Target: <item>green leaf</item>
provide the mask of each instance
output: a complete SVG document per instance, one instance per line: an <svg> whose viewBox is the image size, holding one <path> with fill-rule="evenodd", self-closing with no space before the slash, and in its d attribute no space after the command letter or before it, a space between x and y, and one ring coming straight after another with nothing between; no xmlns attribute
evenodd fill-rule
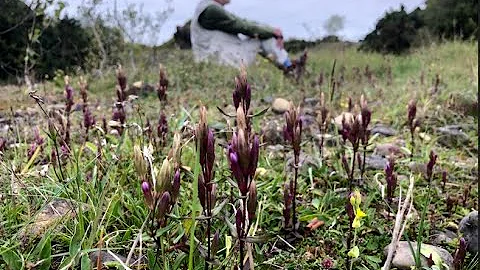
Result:
<svg viewBox="0 0 480 270"><path fill-rule="evenodd" d="M316 198L312 200L312 204L318 211L320 204L320 200L317 198Z"/></svg>
<svg viewBox="0 0 480 270"><path fill-rule="evenodd" d="M12 250L8 250L4 252L3 251L2 257L5 262L10 269L15 270L19 270L23 268L23 265L21 257L14 251Z"/></svg>
<svg viewBox="0 0 480 270"><path fill-rule="evenodd" d="M375 256L365 255L367 256L365 256L367 260L373 262L377 263L381 263L382 261L381 259Z"/></svg>
<svg viewBox="0 0 480 270"><path fill-rule="evenodd" d="M92 269L91 266L91 262L89 257L88 254L84 253L81 259L81 270L88 270Z"/></svg>
<svg viewBox="0 0 480 270"><path fill-rule="evenodd" d="M51 239L49 235L46 239L39 255L39 259L42 260L43 260L43 262L39 267L38 269L41 270L46 270L50 269L51 263Z"/></svg>
<svg viewBox="0 0 480 270"><path fill-rule="evenodd" d="M227 259L229 255L230 254L230 250L232 246L232 237L227 234L225 235L225 239L226 255Z"/></svg>
<svg viewBox="0 0 480 270"><path fill-rule="evenodd" d="M179 254L176 259L172 269L180 269L180 266L187 256L187 254L182 252L182 253Z"/></svg>
<svg viewBox="0 0 480 270"><path fill-rule="evenodd" d="M92 153L97 153L97 146L94 144L90 142L86 142L85 145Z"/></svg>
<svg viewBox="0 0 480 270"><path fill-rule="evenodd" d="M69 250L69 254L72 256L76 256L80 250L82 242L82 239L84 235L84 229L80 222L78 222L76 228L75 233L70 242Z"/></svg>
<svg viewBox="0 0 480 270"><path fill-rule="evenodd" d="M348 253L347 255L350 257L354 258L358 258L360 254L359 253L359 248L356 246L354 246Z"/></svg>
<svg viewBox="0 0 480 270"><path fill-rule="evenodd" d="M424 245L423 246L422 244L420 253L427 258L429 258L431 254L432 255L432 259L435 265L438 266L442 265L443 261L442 259L437 252L436 249L430 246Z"/></svg>

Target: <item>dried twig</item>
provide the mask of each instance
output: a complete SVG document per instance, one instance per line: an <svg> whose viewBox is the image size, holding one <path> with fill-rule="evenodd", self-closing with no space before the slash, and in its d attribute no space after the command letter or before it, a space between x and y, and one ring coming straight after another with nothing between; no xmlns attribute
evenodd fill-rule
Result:
<svg viewBox="0 0 480 270"><path fill-rule="evenodd" d="M382 270L389 270L397 245L400 240L405 227L408 220L408 216L411 210L413 203L413 196L412 198L414 183L414 178L411 174L410 178L410 182L405 199L402 203L401 192L401 188L400 191L398 210L396 217L395 224L392 236L392 241L389 247L387 258L383 267L382 266ZM408 207L408 211L406 217L404 214Z"/></svg>

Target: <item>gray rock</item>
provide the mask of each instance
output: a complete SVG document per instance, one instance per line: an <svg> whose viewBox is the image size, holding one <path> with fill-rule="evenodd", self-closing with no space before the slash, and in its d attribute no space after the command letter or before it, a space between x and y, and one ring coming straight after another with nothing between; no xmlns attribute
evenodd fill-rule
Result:
<svg viewBox="0 0 480 270"><path fill-rule="evenodd" d="M385 158L381 156L375 155L370 155L372 156L367 156L365 160L365 169L376 170L383 170L385 167L388 161L387 158Z"/></svg>
<svg viewBox="0 0 480 270"><path fill-rule="evenodd" d="M374 154L379 156L386 157L392 155L396 157L400 157L404 156L404 154L398 146L392 143L387 143L383 144L380 144L376 146L374 150Z"/></svg>
<svg viewBox="0 0 480 270"><path fill-rule="evenodd" d="M314 109L313 108L305 107L303 108L302 109L302 114L305 116L316 116L316 113Z"/></svg>
<svg viewBox="0 0 480 270"><path fill-rule="evenodd" d="M46 205L43 210L38 213L33 223L23 228L20 234L20 238L22 241L22 243L27 243L30 238L41 237L47 229L56 224L56 222L60 219L74 216L75 212L70 202L66 200L62 199L55 199L55 200Z"/></svg>
<svg viewBox="0 0 480 270"><path fill-rule="evenodd" d="M262 138L264 143L273 144L280 144L284 142L283 135L283 129L281 125L276 120L272 120L270 121L266 121L266 123L264 123L264 127L262 129Z"/></svg>
<svg viewBox="0 0 480 270"><path fill-rule="evenodd" d="M407 241L400 241L397 246L397 248L392 261L392 267L408 270L413 266L415 266L414 258L412 254L411 250ZM453 258L451 254L446 250L442 248L426 244L422 244L422 246L425 246L431 249L436 251L436 252L442 259L445 264L449 266L450 269L453 269ZM425 257L421 256L422 257L421 261L423 266L427 266L427 261ZM412 247L416 250L417 242L411 242ZM388 249L390 245L384 248L384 254L387 255L388 253Z"/></svg>
<svg viewBox="0 0 480 270"><path fill-rule="evenodd" d="M453 242L457 237L457 235L453 232L449 230L444 230L446 231L436 231L431 235L432 239L433 237L432 244L436 245L440 245L449 244Z"/></svg>
<svg viewBox="0 0 480 270"><path fill-rule="evenodd" d="M289 109L290 103L288 100L281 98L277 98L273 101L272 106L272 110L277 113L281 114L285 112Z"/></svg>
<svg viewBox="0 0 480 270"><path fill-rule="evenodd" d="M285 148L284 146L280 144L275 144L277 145L268 145L266 148L267 157L270 159L282 158L284 154Z"/></svg>
<svg viewBox="0 0 480 270"><path fill-rule="evenodd" d="M437 128L435 130L438 134L440 137L438 138L438 142L443 145L449 147L450 147L462 144L468 143L470 140L467 134L462 130L462 126L458 125L448 125L443 127Z"/></svg>
<svg viewBox="0 0 480 270"><path fill-rule="evenodd" d="M305 98L304 100L304 104L308 106L312 106L312 107L316 105L319 101L319 98L311 97L313 98Z"/></svg>
<svg viewBox="0 0 480 270"><path fill-rule="evenodd" d="M386 126L382 124L377 124L371 129L371 133L372 135L377 134L382 135L387 137L391 136L395 136L397 133L397 131L390 127Z"/></svg>
<svg viewBox="0 0 480 270"><path fill-rule="evenodd" d="M466 241L468 246L468 250L473 253L478 253L479 249L478 248L478 224L479 226L478 217L478 211L472 211L466 216L462 219L459 225L459 230L462 234Z"/></svg>
<svg viewBox="0 0 480 270"><path fill-rule="evenodd" d="M6 118L2 118L4 117L0 118L0 124L3 124L1 125L6 124L4 125L9 124L11 123L10 119Z"/></svg>
<svg viewBox="0 0 480 270"><path fill-rule="evenodd" d="M303 153L300 153L299 162L298 167L299 165L299 173L302 174L307 173L309 167L317 167L318 164L312 156L307 155ZM294 158L292 153L291 152L287 154L287 159L285 167L287 172L292 173L294 172Z"/></svg>

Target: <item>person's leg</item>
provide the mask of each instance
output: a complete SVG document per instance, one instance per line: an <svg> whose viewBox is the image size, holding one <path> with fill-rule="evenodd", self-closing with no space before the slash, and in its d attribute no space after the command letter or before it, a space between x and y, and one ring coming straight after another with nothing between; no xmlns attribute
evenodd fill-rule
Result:
<svg viewBox="0 0 480 270"><path fill-rule="evenodd" d="M278 67L285 70L290 68L293 66L288 54L288 53L284 48L280 48L277 43L276 39L272 38L271 39L263 40L261 42L261 50L260 54L274 62Z"/></svg>

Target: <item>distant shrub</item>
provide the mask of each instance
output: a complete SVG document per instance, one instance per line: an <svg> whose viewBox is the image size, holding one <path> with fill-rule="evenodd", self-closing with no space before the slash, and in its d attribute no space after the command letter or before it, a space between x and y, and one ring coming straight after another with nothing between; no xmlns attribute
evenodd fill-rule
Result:
<svg viewBox="0 0 480 270"><path fill-rule="evenodd" d="M371 51L383 53L400 54L408 51L412 48L421 45L426 45L436 40L443 39L453 39L455 38L468 39L478 35L478 1L472 0L427 0L425 9L418 8L408 14L402 4L400 10L388 12L377 23L374 30L368 34L363 40L359 49L365 51Z"/></svg>
<svg viewBox="0 0 480 270"><path fill-rule="evenodd" d="M409 14L405 11L403 4L398 11L387 12L384 17L379 20L374 30L365 37L359 49L366 51L373 51L383 53L401 54L409 50L416 38L418 29L424 25L421 14L422 10L418 9Z"/></svg>

